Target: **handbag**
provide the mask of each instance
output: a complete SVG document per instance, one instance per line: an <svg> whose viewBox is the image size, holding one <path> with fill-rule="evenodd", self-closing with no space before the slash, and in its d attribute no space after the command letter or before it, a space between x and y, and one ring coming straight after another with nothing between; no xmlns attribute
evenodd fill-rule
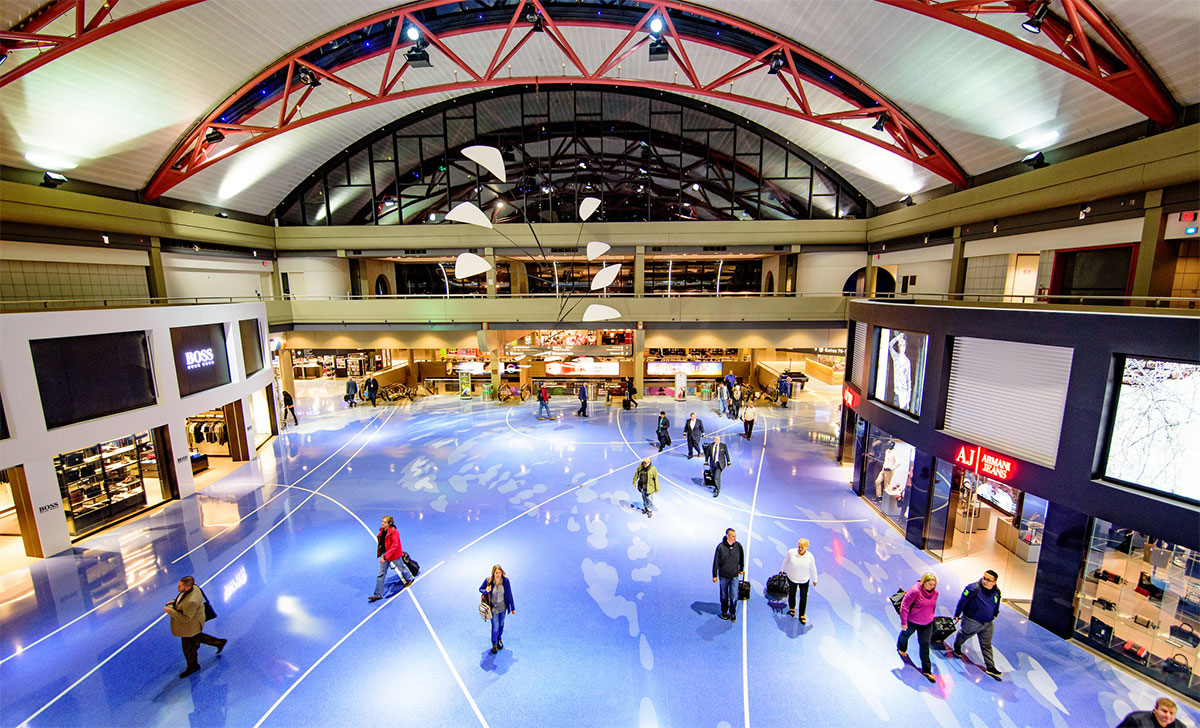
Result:
<svg viewBox="0 0 1200 728"><path fill-rule="evenodd" d="M1192 669L1190 662L1186 656L1180 653L1177 653L1162 663L1162 668L1164 673L1172 675L1181 675L1182 679L1185 683L1189 681L1192 673Z"/></svg>
<svg viewBox="0 0 1200 728"><path fill-rule="evenodd" d="M1134 622L1139 625L1151 629L1157 629L1158 623L1152 620L1150 617L1141 615L1134 615Z"/></svg>
<svg viewBox="0 0 1200 728"><path fill-rule="evenodd" d="M404 564L414 578L416 577L419 572L419 563L412 559L407 552L402 552L401 559Z"/></svg>
<svg viewBox="0 0 1200 728"><path fill-rule="evenodd" d="M1107 646L1112 638L1113 626L1101 620L1096 617L1092 617L1090 623L1089 632L1088 636L1093 640Z"/></svg>
<svg viewBox="0 0 1200 728"><path fill-rule="evenodd" d="M749 582L743 579L739 581L738 588L738 600L748 600L751 593L751 587Z"/></svg>
<svg viewBox="0 0 1200 728"><path fill-rule="evenodd" d="M773 594L781 596L787 594L789 590L788 577L784 574L777 574L767 579L766 592L769 595Z"/></svg>
<svg viewBox="0 0 1200 728"><path fill-rule="evenodd" d="M1124 580L1117 574L1104 569L1097 569L1092 575L1092 577L1100 581L1107 581L1118 585L1122 584Z"/></svg>
<svg viewBox="0 0 1200 728"><path fill-rule="evenodd" d="M204 605L204 621L207 622L215 619L217 616L210 603L203 591L200 587L196 586L200 591Z"/></svg>
<svg viewBox="0 0 1200 728"><path fill-rule="evenodd" d="M1180 599L1177 610L1179 614L1186 614L1200 619L1200 594L1194 592L1190 592Z"/></svg>
<svg viewBox="0 0 1200 728"><path fill-rule="evenodd" d="M479 614L484 621L492 620L492 609L487 600L487 594L480 594Z"/></svg>
<svg viewBox="0 0 1200 728"><path fill-rule="evenodd" d="M1144 560L1152 566L1160 568L1168 566L1171 554L1169 550L1147 543L1144 548Z"/></svg>
<svg viewBox="0 0 1200 728"><path fill-rule="evenodd" d="M1148 662L1149 649L1135 643L1131 640L1124 642L1122 649L1126 656L1144 665Z"/></svg>
<svg viewBox="0 0 1200 728"><path fill-rule="evenodd" d="M1197 634L1191 624L1186 623L1170 626L1169 634L1170 638L1182 643L1186 643L1193 647L1200 646L1200 634Z"/></svg>
<svg viewBox="0 0 1200 728"><path fill-rule="evenodd" d="M895 610L898 615L901 609L903 599L906 593L905 589L901 588L888 598Z"/></svg>
<svg viewBox="0 0 1200 728"><path fill-rule="evenodd" d="M1152 601L1161 601L1166 584L1160 581L1159 584L1155 584L1154 580L1148 572L1142 571L1139 576L1138 586L1135 589L1135 593L1146 596Z"/></svg>
<svg viewBox="0 0 1200 728"><path fill-rule="evenodd" d="M1094 603L1095 607L1107 611L1115 611L1116 607L1115 603L1107 599L1101 598L1095 598Z"/></svg>

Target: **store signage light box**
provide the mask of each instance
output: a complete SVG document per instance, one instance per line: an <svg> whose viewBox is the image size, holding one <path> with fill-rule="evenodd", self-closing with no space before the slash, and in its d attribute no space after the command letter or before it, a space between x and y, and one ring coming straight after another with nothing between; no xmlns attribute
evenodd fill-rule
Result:
<svg viewBox="0 0 1200 728"><path fill-rule="evenodd" d="M175 359L175 366L181 396L186 396L226 384L231 381L223 324L212 324L172 328L170 332Z"/></svg>
<svg viewBox="0 0 1200 728"><path fill-rule="evenodd" d="M553 376L593 375L602 376L614 376L619 375L619 362L552 362L546 364L546 375Z"/></svg>
<svg viewBox="0 0 1200 728"><path fill-rule="evenodd" d="M924 333L878 328L875 344L877 361L873 398L880 402L916 417L920 416L928 337Z"/></svg>
<svg viewBox="0 0 1200 728"><path fill-rule="evenodd" d="M648 362L647 367L647 374L654 376L671 375L682 373L699 376L720 376L722 372L722 362Z"/></svg>
<svg viewBox="0 0 1200 728"><path fill-rule="evenodd" d="M986 451L982 447L964 445L959 448L954 462L977 473L996 480L1007 481L1013 474L1015 470L1015 461Z"/></svg>

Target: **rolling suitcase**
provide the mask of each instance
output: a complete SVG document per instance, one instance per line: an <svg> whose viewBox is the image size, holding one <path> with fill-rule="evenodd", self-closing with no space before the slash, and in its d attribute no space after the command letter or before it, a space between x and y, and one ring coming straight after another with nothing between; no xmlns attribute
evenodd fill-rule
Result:
<svg viewBox="0 0 1200 728"><path fill-rule="evenodd" d="M631 409L631 401L629 397L623 397L622 404L623 410L628 411Z"/></svg>
<svg viewBox="0 0 1200 728"><path fill-rule="evenodd" d="M942 617L935 617L933 623L933 631L931 641L931 645L936 649L945 650L945 640L956 632L956 625L952 617Z"/></svg>
<svg viewBox="0 0 1200 728"><path fill-rule="evenodd" d="M738 588L738 600L748 600L751 592L751 587L749 582L743 579L739 581Z"/></svg>
<svg viewBox="0 0 1200 728"><path fill-rule="evenodd" d="M715 481L711 467L706 466L703 473L703 479L704 485L715 489L716 486Z"/></svg>

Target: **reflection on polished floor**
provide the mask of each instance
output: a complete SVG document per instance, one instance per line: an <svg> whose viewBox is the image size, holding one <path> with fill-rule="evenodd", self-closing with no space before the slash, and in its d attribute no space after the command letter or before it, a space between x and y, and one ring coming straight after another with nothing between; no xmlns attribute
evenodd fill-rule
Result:
<svg viewBox="0 0 1200 728"><path fill-rule="evenodd" d="M764 406L752 440L728 439L733 462L718 500L701 484L701 461L686 459L681 423L694 408L710 432L733 435L741 425L718 417L707 402L646 399L633 413L597 404L590 419L576 418L569 397L551 401L559 420L537 421L535 402L512 408L431 396L410 404L344 409L334 383L320 382L299 391L300 423L260 450L260 457L191 498L161 506L143 519L78 543L73 551L0 577L0 719L8 726L266 726L391 724L433 726L727 726L775 723L795 705L803 725L1114 726L1127 710L1149 708L1159 693L1151 686L1003 609L995 637L1003 682L984 677L973 642L964 661L935 655L936 685L928 683L893 651L898 621L886 597L928 569L942 574L943 614L966 581L910 545L852 492L825 436L836 431L838 391L814 383L785 410ZM201 673L179 680L184 660L161 611L185 574L195 574L219 616L205 631L231 641L220 657L201 647ZM762 585L801 536L810 539L820 572L803 626L762 595ZM713 549L729 526L746 547L753 594L734 623L721 620L711 569ZM384 601L368 605L376 571L374 530L384 514L394 515L406 550L422 565L418 583L404 591L393 576ZM477 587L497 562L509 573L517 612L507 619L502 652L491 655L487 624L477 616ZM662 486L652 520L633 509L632 467L644 456L654 457ZM651 444L658 409L672 417L675 446L659 455ZM1180 717L1194 726L1198 713L1184 706Z"/></svg>

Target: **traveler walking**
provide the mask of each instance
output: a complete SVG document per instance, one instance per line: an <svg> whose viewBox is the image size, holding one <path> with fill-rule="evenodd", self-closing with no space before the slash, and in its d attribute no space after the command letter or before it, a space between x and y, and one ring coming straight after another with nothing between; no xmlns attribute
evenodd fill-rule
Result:
<svg viewBox="0 0 1200 728"><path fill-rule="evenodd" d="M641 493L643 502L642 511L648 518L652 517L653 510L651 496L659 490L656 468L652 465L649 458L644 458L634 473L633 482L634 487Z"/></svg>
<svg viewBox="0 0 1200 728"><path fill-rule="evenodd" d="M723 383L719 381L717 388L717 397L719 414L720 413L723 417L727 411L729 395L727 386Z"/></svg>
<svg viewBox="0 0 1200 728"><path fill-rule="evenodd" d="M659 453L667 446L671 446L671 441L669 433L670 421L667 417L664 411L660 411L656 427L656 431Z"/></svg>
<svg viewBox="0 0 1200 728"><path fill-rule="evenodd" d="M403 560L403 552L399 535L391 515L382 517L381 527L377 537L377 555L379 559L379 570L374 594L368 598L368 602L375 602L382 598L389 563L401 577L405 587L409 586L414 582L414 577L408 569Z"/></svg>
<svg viewBox="0 0 1200 728"><path fill-rule="evenodd" d="M741 415L744 426L744 435L747 440L751 439L752 433L757 416L757 409L752 401L748 401Z"/></svg>
<svg viewBox="0 0 1200 728"><path fill-rule="evenodd" d="M721 486L723 470L731 464L731 460L729 455L727 446L721 442L720 435L715 436L710 450L711 458L709 465L712 473L714 489L713 496L715 498L719 496Z"/></svg>
<svg viewBox="0 0 1200 728"><path fill-rule="evenodd" d="M800 595L799 606L799 620L802 624L806 624L806 610L809 585L816 586L817 582L817 573L813 554L808 551L809 543L808 539L798 539L797 548L788 550L785 555L780 573L786 575L788 579L788 603L790 616L796 616L796 596L798 590Z"/></svg>
<svg viewBox="0 0 1200 728"><path fill-rule="evenodd" d="M931 682L937 682L932 673L930 653L934 619L938 596L936 576L931 572L923 575L919 583L908 590L902 600L900 610L901 629L897 642L897 650L902 658L907 658L907 647L910 636L916 631L920 650L922 675Z"/></svg>
<svg viewBox="0 0 1200 728"><path fill-rule="evenodd" d="M539 420L546 419L554 419L549 409L548 404L550 396L543 382L537 390L538 412L537 417ZM543 418L543 411L545 415Z"/></svg>
<svg viewBox="0 0 1200 728"><path fill-rule="evenodd" d="M580 383L578 390L578 398L580 402L580 406L576 413L577 416L588 417L587 411L588 403L588 393L586 383Z"/></svg>
<svg viewBox="0 0 1200 728"><path fill-rule="evenodd" d="M163 611L170 617L170 627L173 635L181 638L181 644L187 667L178 677L183 678L195 673L201 669L198 660L198 648L201 643L216 647L218 655L222 652L228 640L213 637L203 632L207 611L207 600L200 587L195 585L193 576L185 576L178 581L177 588L178 594L173 601L166 604Z"/></svg>
<svg viewBox="0 0 1200 728"><path fill-rule="evenodd" d="M721 608L721 618L736 622L736 610L738 599L738 587L739 575L744 574L745 559L743 547L736 539L736 531L732 528L728 528L725 533L725 537L716 547L713 564L713 581L719 585Z"/></svg>
<svg viewBox="0 0 1200 728"><path fill-rule="evenodd" d="M985 664L985 673L999 681L1002 673L996 669L993 658L992 639L995 619L998 615L1001 601L1001 593L997 585L998 575L994 570L987 570L980 580L969 585L965 588L956 606L954 615L957 621L961 615L961 622L953 647L953 654L961 659L963 644L973 636L977 636Z"/></svg>
<svg viewBox="0 0 1200 728"><path fill-rule="evenodd" d="M626 391L628 399L633 408L637 408L638 404L634 395L635 393L635 386L633 378L626 378Z"/></svg>
<svg viewBox="0 0 1200 728"><path fill-rule="evenodd" d="M378 395L379 385L376 379L372 376L368 378L368 379L364 387L364 395L370 400L372 407L376 406L376 402Z"/></svg>
<svg viewBox="0 0 1200 728"><path fill-rule="evenodd" d="M792 385L790 377L785 373L780 375L778 386L781 406L787 406L791 395Z"/></svg>
<svg viewBox="0 0 1200 728"><path fill-rule="evenodd" d="M1177 706L1175 702L1169 698L1161 697L1156 702L1154 711L1138 711L1129 713L1116 728L1187 728L1186 724L1176 718Z"/></svg>
<svg viewBox="0 0 1200 728"><path fill-rule="evenodd" d="M345 397L344 398L349 407L355 407L359 389L356 381L352 378L347 380Z"/></svg>
<svg viewBox="0 0 1200 728"><path fill-rule="evenodd" d="M287 414L291 414L294 424L298 426L298 420L296 416L293 397L287 390L281 390L282 400L284 412L283 413L283 419L286 424Z"/></svg>
<svg viewBox="0 0 1200 728"><path fill-rule="evenodd" d="M739 411L742 404L743 389L740 383L735 383L730 391L730 406L729 415L731 419L738 419Z"/></svg>
<svg viewBox="0 0 1200 728"><path fill-rule="evenodd" d="M485 596L492 611L491 624L491 653L495 654L503 648L502 638L506 613L515 615L515 606L512 596L511 584L500 564L492 566L491 576L485 579L479 590Z"/></svg>
<svg viewBox="0 0 1200 728"><path fill-rule="evenodd" d="M701 446L701 439L704 434L704 427L702 421L698 419L694 411L685 423L684 427L688 448L687 460L693 457L692 453L694 449L698 455L703 455L703 450Z"/></svg>

